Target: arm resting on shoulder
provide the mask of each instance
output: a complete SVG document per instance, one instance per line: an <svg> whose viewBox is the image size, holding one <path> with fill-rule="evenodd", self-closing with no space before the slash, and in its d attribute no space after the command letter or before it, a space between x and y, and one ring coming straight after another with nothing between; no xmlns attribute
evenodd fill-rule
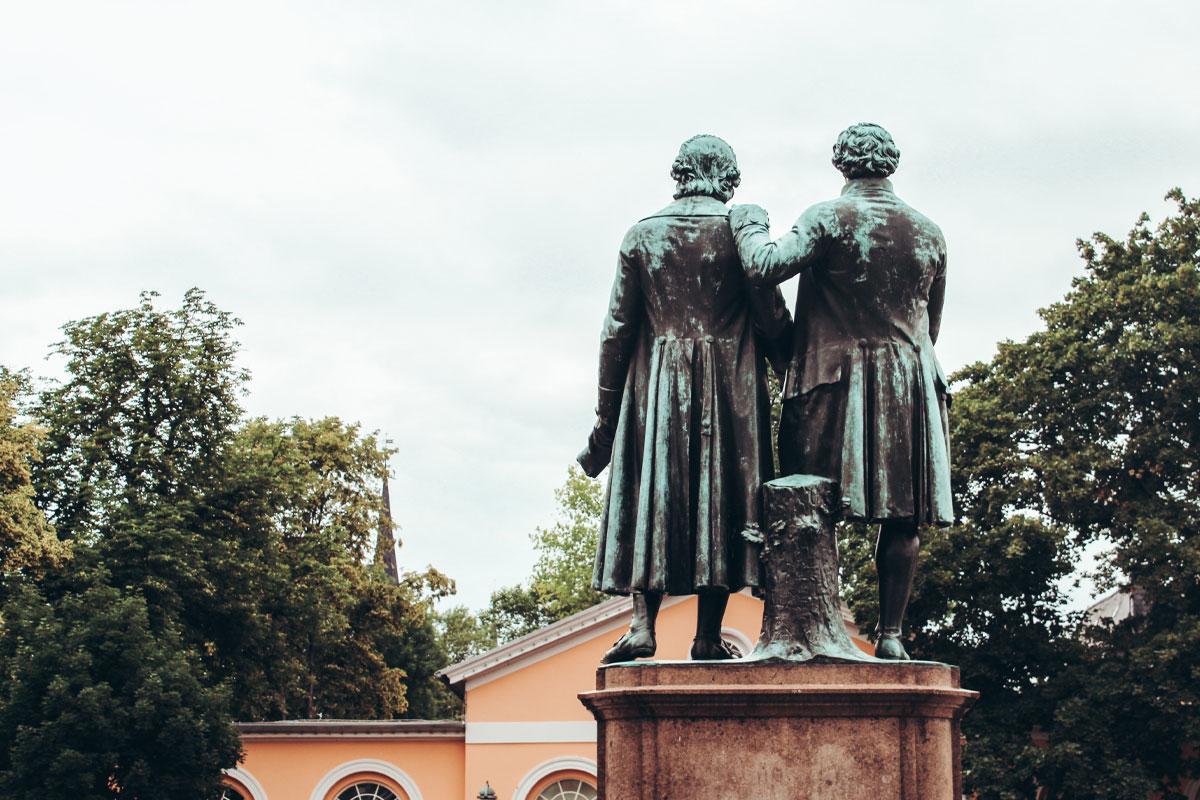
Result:
<svg viewBox="0 0 1200 800"><path fill-rule="evenodd" d="M775 242L770 241L767 213L760 207L741 205L734 207L730 214L730 222L747 279L754 285L776 285L798 274L815 261L820 254L826 231L821 219L824 214L822 206L814 206L804 213L789 232Z"/></svg>

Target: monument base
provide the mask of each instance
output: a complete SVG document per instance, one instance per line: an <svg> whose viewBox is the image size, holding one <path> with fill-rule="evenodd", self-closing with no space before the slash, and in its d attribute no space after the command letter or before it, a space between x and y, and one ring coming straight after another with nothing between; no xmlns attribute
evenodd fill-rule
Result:
<svg viewBox="0 0 1200 800"><path fill-rule="evenodd" d="M957 667L929 662L802 663L772 659L737 662L635 662L599 668L596 691L579 695L598 720L599 787L601 800L905 800L958 800L962 796L959 719L978 694L960 688Z"/></svg>

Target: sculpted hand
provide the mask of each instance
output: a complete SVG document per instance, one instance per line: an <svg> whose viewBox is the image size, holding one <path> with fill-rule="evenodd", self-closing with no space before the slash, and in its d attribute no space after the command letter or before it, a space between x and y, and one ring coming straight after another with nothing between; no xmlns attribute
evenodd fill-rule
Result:
<svg viewBox="0 0 1200 800"><path fill-rule="evenodd" d="M735 232L749 225L756 224L768 225L768 214L762 207L752 204L733 205L729 213L729 219L732 230Z"/></svg>
<svg viewBox="0 0 1200 800"><path fill-rule="evenodd" d="M613 431L603 421L598 419L585 447L577 457L577 461L587 476L596 478L611 461L613 445Z"/></svg>
<svg viewBox="0 0 1200 800"><path fill-rule="evenodd" d="M589 477L596 478L611 460L615 434L618 424L623 391L600 387L598 391L597 418L587 444L577 457L577 461Z"/></svg>

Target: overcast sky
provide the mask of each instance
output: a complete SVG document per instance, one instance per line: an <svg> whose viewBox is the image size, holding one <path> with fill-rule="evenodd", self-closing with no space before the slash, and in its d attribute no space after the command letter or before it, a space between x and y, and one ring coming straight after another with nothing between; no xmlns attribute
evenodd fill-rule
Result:
<svg viewBox="0 0 1200 800"><path fill-rule="evenodd" d="M669 165L681 140L701 131L721 135L737 150L744 178L735 201L763 204L780 235L805 207L840 191L828 154L835 135L850 122L874 121L891 130L902 152L897 193L941 224L949 242L949 282L939 355L948 370L991 355L998 339L1024 337L1037 326L1036 309L1061 297L1080 268L1073 240L1099 230L1122 236L1144 209L1160 218L1171 185L1200 194L1200 68L1195 54L1200 2L1176 2L674 2L229 2L37 2L0 3L0 364L53 377L60 366L43 358L63 322L135 304L140 291L155 288L172 307L192 285L244 321L242 361L253 372L247 411L275 417L339 415L394 441L392 496L404 568L433 564L458 580L461 601L480 608L494 588L526 578L533 560L528 532L553 520L553 493L591 428L598 338L620 241L627 226L670 201Z"/></svg>

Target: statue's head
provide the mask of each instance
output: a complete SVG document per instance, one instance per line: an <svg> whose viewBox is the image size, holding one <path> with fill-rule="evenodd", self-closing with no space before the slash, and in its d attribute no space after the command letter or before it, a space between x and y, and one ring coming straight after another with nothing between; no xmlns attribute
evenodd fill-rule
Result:
<svg viewBox="0 0 1200 800"><path fill-rule="evenodd" d="M726 203L731 198L740 182L740 175L734 151L724 140L712 135L697 135L684 142L671 168L671 177L678 183L674 197L678 199L691 196L709 196Z"/></svg>
<svg viewBox="0 0 1200 800"><path fill-rule="evenodd" d="M840 133L834 145L832 162L846 179L861 178L887 178L897 169L900 153L890 134L883 127L870 123L861 123L851 126Z"/></svg>

